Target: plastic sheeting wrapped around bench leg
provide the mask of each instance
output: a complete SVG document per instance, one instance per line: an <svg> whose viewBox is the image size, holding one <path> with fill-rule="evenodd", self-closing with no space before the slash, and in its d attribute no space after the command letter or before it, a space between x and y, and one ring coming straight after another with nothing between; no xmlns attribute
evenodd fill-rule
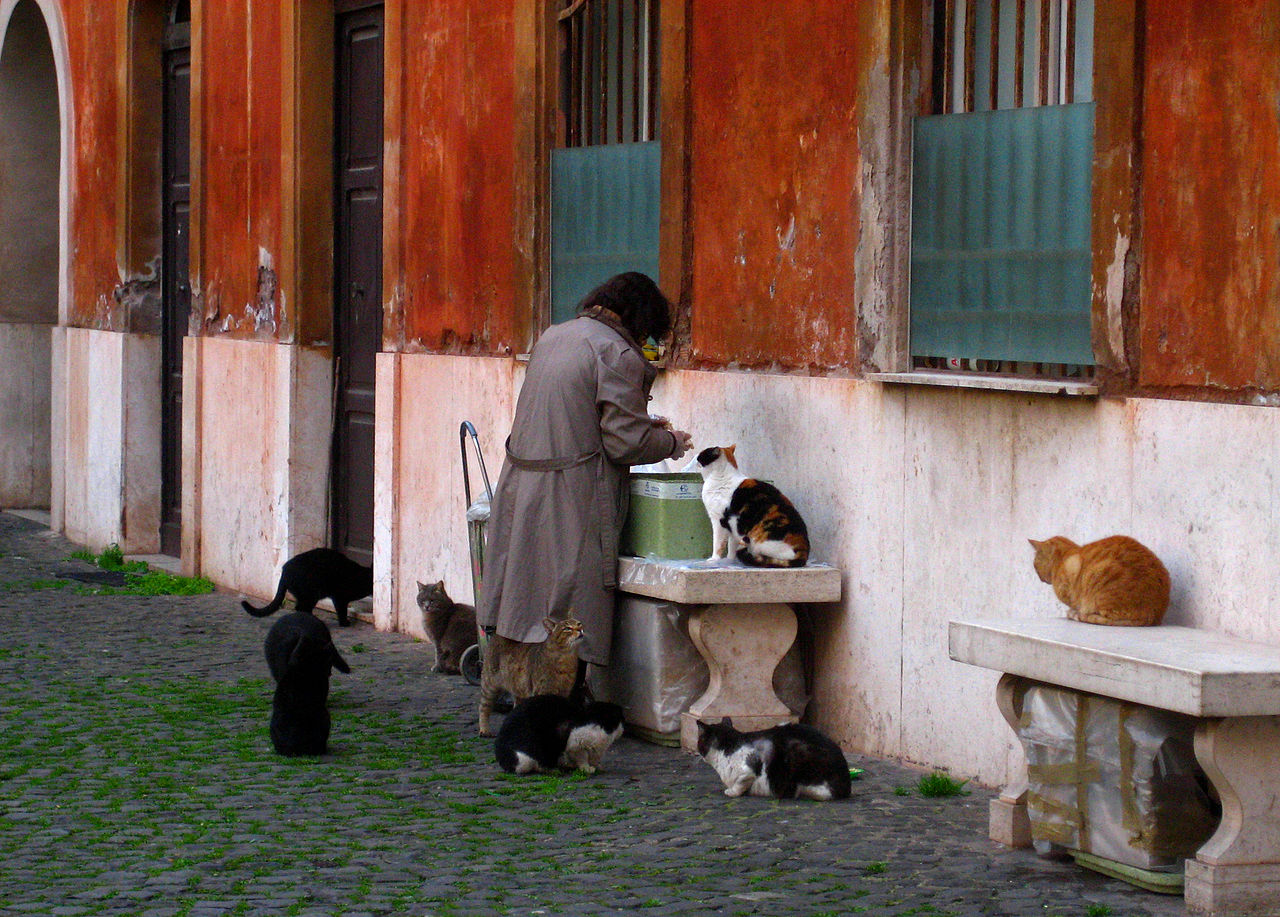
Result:
<svg viewBox="0 0 1280 917"><path fill-rule="evenodd" d="M682 714L706 691L710 679L707 665L688 635L689 606L621 594L616 607L610 665L604 668L591 666L588 683L595 698L614 702L623 706L626 722L634 733L661 744L678 745ZM798 640L779 664L773 676L774 690L794 715L803 716L808 700Z"/></svg>
<svg viewBox="0 0 1280 917"><path fill-rule="evenodd" d="M1033 843L1040 854L1068 853L1085 855L1080 862L1107 870L1106 861L1154 873L1181 874L1183 859L1192 856L1215 829L1217 819L1205 776L1196 761L1193 740L1197 721L1192 717L1046 685L1029 686L1022 701L1018 732L1028 763L1027 802Z"/></svg>

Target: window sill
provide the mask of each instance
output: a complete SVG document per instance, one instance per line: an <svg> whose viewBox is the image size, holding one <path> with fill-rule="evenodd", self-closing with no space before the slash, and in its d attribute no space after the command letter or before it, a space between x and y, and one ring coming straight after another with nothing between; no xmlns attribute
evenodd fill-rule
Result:
<svg viewBox="0 0 1280 917"><path fill-rule="evenodd" d="M877 372L867 373L865 378L883 383L978 389L998 391L1082 397L1096 397L1099 393L1098 385L1091 382L949 372L916 371L912 372Z"/></svg>

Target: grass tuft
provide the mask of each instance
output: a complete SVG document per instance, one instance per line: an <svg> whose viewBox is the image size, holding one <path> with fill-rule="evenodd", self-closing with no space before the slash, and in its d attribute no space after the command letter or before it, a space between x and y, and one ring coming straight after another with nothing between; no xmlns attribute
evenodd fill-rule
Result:
<svg viewBox="0 0 1280 917"><path fill-rule="evenodd" d="M190 578L172 574L162 570L151 570L145 561L126 561L122 550L117 543L113 543L97 555L84 549L72 552L71 557L91 563L106 571L123 572L126 576L126 584L122 586L78 586L75 591L81 595L138 595L143 596L208 594L214 591L214 584L205 577ZM29 588L57 588L51 586Z"/></svg>
<svg viewBox="0 0 1280 917"><path fill-rule="evenodd" d="M968 794L964 787L968 780L958 781L939 771L935 771L921 777L917 788L921 795L927 798L951 797Z"/></svg>

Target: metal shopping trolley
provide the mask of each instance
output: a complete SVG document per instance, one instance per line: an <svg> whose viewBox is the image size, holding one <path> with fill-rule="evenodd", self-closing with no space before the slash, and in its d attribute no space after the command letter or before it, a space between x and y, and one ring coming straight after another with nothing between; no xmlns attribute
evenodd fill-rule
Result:
<svg viewBox="0 0 1280 917"><path fill-rule="evenodd" d="M462 421L459 432L463 482L466 505L467 532L473 588L473 600L478 606L483 575L485 536L492 496L492 490L474 425L468 421ZM481 682L483 659L487 641L483 628L477 627L477 644L467 648L460 658L460 671L469 684L478 686ZM469 435L472 442L484 487L484 495L473 503L467 455L467 439Z"/></svg>

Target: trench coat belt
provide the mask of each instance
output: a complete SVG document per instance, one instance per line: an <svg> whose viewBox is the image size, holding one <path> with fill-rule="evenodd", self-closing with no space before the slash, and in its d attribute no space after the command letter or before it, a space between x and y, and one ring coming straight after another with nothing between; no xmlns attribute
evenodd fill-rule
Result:
<svg viewBox="0 0 1280 917"><path fill-rule="evenodd" d="M607 560L617 557L619 537L618 510L608 488L603 487L597 475L594 498L601 519L600 534L601 556ZM605 457L603 451L598 449L583 453L577 456L535 460L520 458L511 451L509 436L504 445L507 458L512 466L521 470L543 472L563 471L580 466L594 459ZM606 589L614 589L617 585L616 563L605 562L602 571L602 586Z"/></svg>
<svg viewBox="0 0 1280 917"><path fill-rule="evenodd" d="M572 457L560 457L535 460L518 457L510 449L509 436L505 444L506 457L513 466L521 470L550 472L567 470L582 465L601 454L600 450L594 450Z"/></svg>

